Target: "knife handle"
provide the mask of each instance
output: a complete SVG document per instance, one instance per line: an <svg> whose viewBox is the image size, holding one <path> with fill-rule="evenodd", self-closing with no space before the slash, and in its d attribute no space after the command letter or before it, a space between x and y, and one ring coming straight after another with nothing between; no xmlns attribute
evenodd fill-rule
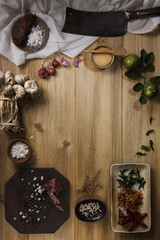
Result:
<svg viewBox="0 0 160 240"><path fill-rule="evenodd" d="M154 17L160 16L160 7L155 7L157 8L150 8L141 10L133 11L126 11L125 13L128 20L131 19L141 18Z"/></svg>

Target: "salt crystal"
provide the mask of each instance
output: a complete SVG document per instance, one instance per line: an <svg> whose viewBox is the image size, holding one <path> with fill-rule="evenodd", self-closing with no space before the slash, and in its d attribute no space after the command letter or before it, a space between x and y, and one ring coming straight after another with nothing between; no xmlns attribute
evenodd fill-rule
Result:
<svg viewBox="0 0 160 240"><path fill-rule="evenodd" d="M16 217L13 218L15 222L17 219Z"/></svg>
<svg viewBox="0 0 160 240"><path fill-rule="evenodd" d="M35 47L42 44L43 36L43 31L39 25L35 26L37 27L32 27L31 32L28 37L27 44L27 46L34 47Z"/></svg>
<svg viewBox="0 0 160 240"><path fill-rule="evenodd" d="M35 177L34 176L33 181L36 181L37 179L37 177Z"/></svg>
<svg viewBox="0 0 160 240"><path fill-rule="evenodd" d="M31 172L33 173L34 171L32 168Z"/></svg>
<svg viewBox="0 0 160 240"><path fill-rule="evenodd" d="M22 178L21 180L23 183L24 179L24 178Z"/></svg>
<svg viewBox="0 0 160 240"><path fill-rule="evenodd" d="M34 136L30 136L30 140L34 141L35 139L35 137ZM29 46L29 43L27 43L27 46Z"/></svg>
<svg viewBox="0 0 160 240"><path fill-rule="evenodd" d="M24 212L19 212L19 215L22 215L23 213Z"/></svg>
<svg viewBox="0 0 160 240"><path fill-rule="evenodd" d="M37 218L37 221L40 221L40 218Z"/></svg>
<svg viewBox="0 0 160 240"><path fill-rule="evenodd" d="M33 192L30 196L30 198L34 198L34 195Z"/></svg>
<svg viewBox="0 0 160 240"><path fill-rule="evenodd" d="M41 176L41 181L45 180L44 179L44 176Z"/></svg>
<svg viewBox="0 0 160 240"><path fill-rule="evenodd" d="M29 149L27 144L22 142L23 141L17 141L11 148L11 153L12 157L17 159L24 158L29 154Z"/></svg>

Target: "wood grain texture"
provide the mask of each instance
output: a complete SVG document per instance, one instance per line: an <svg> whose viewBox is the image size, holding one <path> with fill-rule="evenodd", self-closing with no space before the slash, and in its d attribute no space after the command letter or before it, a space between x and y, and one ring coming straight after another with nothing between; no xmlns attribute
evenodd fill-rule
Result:
<svg viewBox="0 0 160 240"><path fill-rule="evenodd" d="M160 166L160 152L159 148L160 130L160 97L157 97L151 104L150 102L145 106L141 106L138 102L139 94L133 92L132 88L137 81L128 80L124 75L125 70L122 65L122 57L117 57L110 68L103 70L96 69L91 63L89 55L81 54L82 61L77 69L73 65L73 60L67 57L70 63L70 67L66 68L61 67L57 69L57 75L48 79L39 79L38 72L42 64L43 60L39 59L29 60L24 65L17 67L2 56L0 58L0 69L4 71L11 70L14 74L21 73L26 73L31 77L37 80L40 88L43 90L40 98L37 102L31 103L25 103L22 110L23 120L26 130L24 137L30 141L34 154L26 166L37 167L53 167L56 169L70 181L70 217L60 229L56 233L52 234L21 235L12 228L5 220L4 206L0 203L0 225L1 231L0 240L12 239L21 240L58 240L62 239L69 240L102 240L106 239L115 240L131 240L136 238L138 240L159 240L160 236L159 226L160 218L158 213L160 210L160 192L159 188L160 176L159 172ZM140 234L120 234L112 232L110 225L110 182L109 171L112 163L138 162L147 163L151 165L152 195L152 227L150 233ZM102 201L106 204L107 210L106 216L102 221L94 223L87 223L79 221L76 217L74 211L77 202L84 199L82 194L78 194L77 191L82 185L86 175L88 175L92 178L101 167L102 169L100 180L103 185L103 189L99 189L95 194L87 197L94 197ZM108 38L102 38L87 49L91 49L100 44L105 44L113 48L124 47L128 53L134 53L138 54L142 48L155 53L155 64L156 70L153 75L155 76L160 75L160 68L159 63L160 49L159 44L160 38L159 29L153 33L142 35L136 35L127 33L124 37ZM0 195L4 195L4 184L16 171L19 167L11 162L7 156L7 148L9 141L14 138L0 131ZM135 156L141 144L147 144L149 139L145 134L150 127L149 123L149 119L152 114L153 122L152 128L156 129L151 139L155 142L155 151L150 153L144 157L139 157ZM42 125L43 131L38 131L35 127L34 123ZM46 59L51 60L54 56L59 59L59 54L54 54ZM29 136L34 136L35 140L31 141Z"/></svg>

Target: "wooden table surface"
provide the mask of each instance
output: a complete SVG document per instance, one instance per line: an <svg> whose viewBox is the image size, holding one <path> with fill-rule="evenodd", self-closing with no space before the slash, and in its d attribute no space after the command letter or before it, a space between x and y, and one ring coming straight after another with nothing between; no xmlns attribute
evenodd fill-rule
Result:
<svg viewBox="0 0 160 240"><path fill-rule="evenodd" d="M34 154L28 163L22 166L49 168L53 167L57 170L70 181L70 218L53 234L36 234L26 235L20 234L5 221L5 214L4 205L0 202L0 240L53 240L102 240L106 239L113 240L143 239L148 240L160 240L159 224L160 220L160 191L159 187L160 177L160 150L159 146L160 132L160 97L156 98L152 101L143 106L138 102L139 94L133 92L132 88L137 81L127 79L124 75L125 70L123 66L121 57L116 57L114 63L110 68L103 70L97 70L91 64L89 56L82 55L80 56L83 60L77 69L73 65L73 60L66 57L70 62L70 67L57 69L57 75L48 79L41 79L38 75L38 71L43 63L43 59L28 60L24 65L17 67L2 56L0 58L0 69L4 71L10 70L15 74L22 73L26 73L32 78L36 79L40 87L43 91L39 100L32 104L24 105L22 110L23 120L26 129L25 138L29 140L33 150ZM110 196L110 166L114 163L133 163L148 163L151 167L151 173L152 227L150 232L141 234L121 234L112 232L111 227ZM107 210L107 214L103 220L95 223L87 223L79 221L75 216L74 209L77 202L83 199L83 195L76 192L82 185L86 175L94 177L98 169L102 169L100 180L104 189L99 189L94 195L88 196L101 200L106 204ZM113 48L122 47L126 48L128 53L132 53L139 54L143 47L148 52L154 51L155 55L154 62L156 69L152 76L160 75L160 49L159 45L160 39L159 28L155 32L144 35L136 35L128 33L124 37L108 38L101 38L93 45L102 44L106 44ZM6 181L16 172L19 167L10 161L7 156L7 147L12 137L1 131L0 134L0 195L4 195L4 186ZM140 149L141 144L148 144L148 139L145 133L150 128L149 119L152 114L153 119L152 128L156 131L152 136L155 150L142 157L135 156L136 152ZM43 132L38 131L33 125L38 122L43 128ZM55 55L59 60L59 55L55 54L46 59L51 60ZM35 140L30 140L30 136L34 136Z"/></svg>

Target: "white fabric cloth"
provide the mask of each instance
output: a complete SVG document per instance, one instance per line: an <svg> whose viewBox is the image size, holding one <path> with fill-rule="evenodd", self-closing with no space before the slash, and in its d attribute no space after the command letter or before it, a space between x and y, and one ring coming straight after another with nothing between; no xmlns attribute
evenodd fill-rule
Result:
<svg viewBox="0 0 160 240"><path fill-rule="evenodd" d="M58 42L61 52L73 58L77 56L83 50L97 39L97 37L82 36L73 34L69 34L61 32L65 19L65 10L67 6L81 10L96 11L124 10L135 10L140 9L160 6L160 0L0 0L0 53L17 65L24 64L26 59L39 58L43 58L48 56L57 51L58 51ZM13 25L17 19L24 15L27 9L34 13L41 18L46 22L50 30L50 34L49 39L45 47L39 51L34 53L27 53L20 50L12 43L11 36L11 30ZM137 34L150 32L156 28L160 22L160 17L155 17L155 18L136 20L132 21L128 23L128 31Z"/></svg>

